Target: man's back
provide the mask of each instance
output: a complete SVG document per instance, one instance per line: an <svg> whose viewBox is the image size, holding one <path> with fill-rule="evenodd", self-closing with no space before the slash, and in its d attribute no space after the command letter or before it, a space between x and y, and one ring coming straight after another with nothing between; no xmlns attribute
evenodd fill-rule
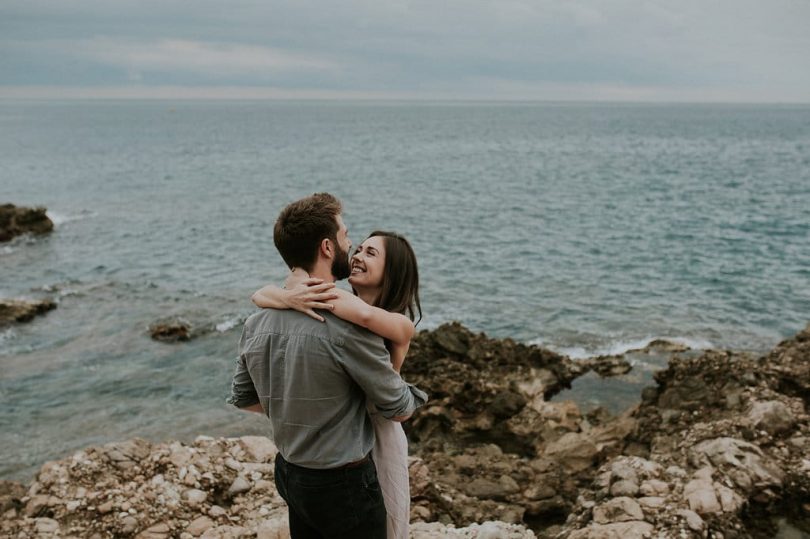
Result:
<svg viewBox="0 0 810 539"><path fill-rule="evenodd" d="M271 420L274 440L281 454L288 462L309 468L335 468L364 458L373 447L373 429L366 412L366 398L376 405L384 416L391 417L408 414L424 402L424 394L404 383L391 367L387 351L381 338L366 330L329 314L324 314L325 322L319 322L301 313L287 310L261 310L246 321L240 343L240 355L234 382L232 402L241 407L259 402Z"/></svg>

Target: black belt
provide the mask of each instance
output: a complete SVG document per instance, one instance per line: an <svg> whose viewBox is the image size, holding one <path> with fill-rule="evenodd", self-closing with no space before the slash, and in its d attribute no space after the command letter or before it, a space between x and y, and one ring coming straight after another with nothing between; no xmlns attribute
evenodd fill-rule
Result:
<svg viewBox="0 0 810 539"><path fill-rule="evenodd" d="M334 469L349 469L358 467L364 464L370 460L370 454L356 461L350 462Z"/></svg>

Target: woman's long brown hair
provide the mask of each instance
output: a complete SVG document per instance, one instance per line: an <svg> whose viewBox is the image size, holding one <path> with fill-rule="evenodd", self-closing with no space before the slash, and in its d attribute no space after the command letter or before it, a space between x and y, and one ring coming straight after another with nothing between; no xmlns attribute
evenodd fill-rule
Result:
<svg viewBox="0 0 810 539"><path fill-rule="evenodd" d="M371 233L369 237L379 236L383 238L385 249L385 260L380 292L374 305L388 311L404 314L417 324L422 319L422 314L418 291L419 287L418 267L415 254L409 242L402 236L396 233L377 230Z"/></svg>

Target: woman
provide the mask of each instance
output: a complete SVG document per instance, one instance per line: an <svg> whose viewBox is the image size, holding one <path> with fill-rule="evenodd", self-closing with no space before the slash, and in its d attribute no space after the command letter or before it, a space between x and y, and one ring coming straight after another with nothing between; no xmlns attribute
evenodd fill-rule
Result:
<svg viewBox="0 0 810 539"><path fill-rule="evenodd" d="M384 338L391 357L392 367L399 373L414 332L416 315L421 321L421 307L418 294L418 270L414 252L405 238L393 232L374 231L360 244L351 258L351 273L349 279L355 294L334 288L334 283L322 283L320 279L311 279L305 271L295 268L285 284L286 290L270 285L256 292L251 298L257 306L268 308L293 308L322 321L323 319L314 309L326 309L341 318L364 327ZM376 437L373 455L388 516L387 527L387 539L406 539L408 535L410 504L407 458L407 441L401 424L384 418L371 407L369 411Z"/></svg>

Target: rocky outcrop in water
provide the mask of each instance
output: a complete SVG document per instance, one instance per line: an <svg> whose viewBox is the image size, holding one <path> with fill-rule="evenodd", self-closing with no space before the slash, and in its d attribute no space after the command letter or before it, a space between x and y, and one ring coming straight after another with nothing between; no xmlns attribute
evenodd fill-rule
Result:
<svg viewBox="0 0 810 539"><path fill-rule="evenodd" d="M179 318L173 318L156 322L149 326L149 331L151 338L158 341L166 342L189 341L192 337L192 331L191 324L186 320Z"/></svg>
<svg viewBox="0 0 810 539"><path fill-rule="evenodd" d="M54 226L52 221L46 216L46 209L42 207L36 208L32 208L18 207L12 204L4 204L0 206L0 242L4 242L9 241L15 237L26 233L43 234L52 231Z"/></svg>
<svg viewBox="0 0 810 539"><path fill-rule="evenodd" d="M696 357L676 357L656 377L657 387L645 389L641 404L614 418L599 409L584 416L572 402L549 402L549 398L594 364L582 366L552 352L503 340L491 340L453 324L419 335L406 362L405 377L433 391L433 400L409 422L413 457L410 463L413 537L609 538L660 537L773 537L780 516L806 531L810 529L810 327L760 359L733 352L710 351ZM273 444L263 438L215 439L200 437L192 444L131 441L86 449L58 462L45 464L30 487L0 482L1 535L166 538L286 537L286 511L272 481Z"/></svg>
<svg viewBox="0 0 810 539"><path fill-rule="evenodd" d="M56 303L50 299L38 300L2 299L0 302L0 327L15 323L30 322L35 316L44 314L56 307Z"/></svg>

